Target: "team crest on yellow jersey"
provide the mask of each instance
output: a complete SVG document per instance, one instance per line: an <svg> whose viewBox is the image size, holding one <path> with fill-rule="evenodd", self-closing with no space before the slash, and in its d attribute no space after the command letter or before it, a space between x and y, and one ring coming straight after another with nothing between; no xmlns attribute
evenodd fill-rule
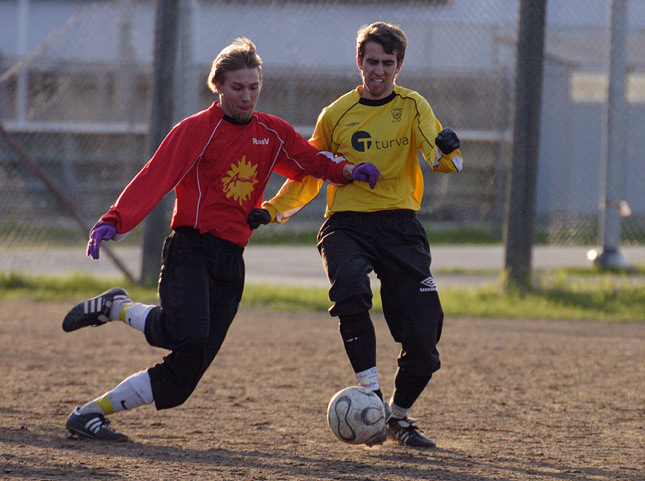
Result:
<svg viewBox="0 0 645 481"><path fill-rule="evenodd" d="M224 185L223 189L226 194L227 198L233 197L240 205L249 198L254 189L254 185L259 182L256 178L257 174L257 165L253 165L246 161L246 156L243 156L241 160L236 164L232 164L230 169L222 180Z"/></svg>
<svg viewBox="0 0 645 481"><path fill-rule="evenodd" d="M403 109L398 107L396 107L391 110L391 111L394 121L398 121L397 122L401 120L402 116Z"/></svg>

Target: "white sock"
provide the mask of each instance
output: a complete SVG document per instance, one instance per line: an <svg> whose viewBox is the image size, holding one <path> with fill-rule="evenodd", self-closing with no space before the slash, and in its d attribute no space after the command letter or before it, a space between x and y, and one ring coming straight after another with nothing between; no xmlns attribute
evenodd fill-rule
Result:
<svg viewBox="0 0 645 481"><path fill-rule="evenodd" d="M150 377L147 370L143 370L127 378L111 391L107 393L115 412L132 409L153 402L153 396Z"/></svg>
<svg viewBox="0 0 645 481"><path fill-rule="evenodd" d="M121 320L120 314L122 310L125 305L132 304L132 301L128 298L122 298L121 296L117 296L114 300L113 298L112 306L110 307L109 320Z"/></svg>
<svg viewBox="0 0 645 481"><path fill-rule="evenodd" d="M155 306L138 303L134 303L129 306L127 306L120 319L130 326L144 334L146 319L149 313Z"/></svg>
<svg viewBox="0 0 645 481"><path fill-rule="evenodd" d="M102 408L93 400L85 404L79 408L76 408L75 413L81 415L93 413L102 414L106 414Z"/></svg>
<svg viewBox="0 0 645 481"><path fill-rule="evenodd" d="M403 419L407 417L409 410L410 409L403 408L399 406L394 403L393 398L390 402L391 416L392 418Z"/></svg>
<svg viewBox="0 0 645 481"><path fill-rule="evenodd" d="M78 412L82 414L95 413L108 415L125 410L133 409L143 405L152 403L154 399L152 391L150 378L147 370L144 370L130 376L113 389L100 397L83 405Z"/></svg>
<svg viewBox="0 0 645 481"><path fill-rule="evenodd" d="M379 384L377 368L373 366L372 368L356 373L356 377L358 381L361 386L374 391L380 389L380 384Z"/></svg>

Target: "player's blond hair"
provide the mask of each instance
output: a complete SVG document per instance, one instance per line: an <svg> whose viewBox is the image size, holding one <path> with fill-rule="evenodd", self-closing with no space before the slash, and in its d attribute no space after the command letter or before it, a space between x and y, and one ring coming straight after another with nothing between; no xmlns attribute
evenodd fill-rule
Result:
<svg viewBox="0 0 645 481"><path fill-rule="evenodd" d="M357 55L362 61L365 53L366 43L371 41L380 44L387 54L395 54L397 58L397 64L399 65L403 62L407 46L407 38L404 32L398 26L383 22L376 22L369 25L365 25L358 30L357 39Z"/></svg>
<svg viewBox="0 0 645 481"><path fill-rule="evenodd" d="M262 60L256 51L256 48L252 41L245 37L239 37L233 42L219 53L213 62L211 70L207 80L207 84L212 92L217 93L216 83L225 83L226 73L246 68L257 68L260 76L260 80L262 80Z"/></svg>

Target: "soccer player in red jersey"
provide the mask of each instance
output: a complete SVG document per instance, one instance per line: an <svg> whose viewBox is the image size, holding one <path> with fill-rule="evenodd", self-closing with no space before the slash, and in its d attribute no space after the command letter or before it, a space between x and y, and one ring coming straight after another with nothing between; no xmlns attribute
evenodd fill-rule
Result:
<svg viewBox="0 0 645 481"><path fill-rule="evenodd" d="M116 202L91 230L87 254L98 260L101 242L123 238L174 188L176 199L171 223L172 233L165 241L162 254L163 263L158 288L160 306L133 303L124 289L117 287L76 305L65 317L62 328L67 332L88 326L98 326L117 319L142 332L150 345L170 350L161 363L129 377L107 393L74 409L65 425L72 434L101 440L126 441L128 436L111 428L105 416L154 402L158 410L178 406L187 400L218 352L237 311L242 296L245 272L243 253L253 229L272 220L261 206L264 190L273 171L295 181L309 175L339 186L355 181L363 181L375 186L379 173L372 163L354 165L341 158L314 148L283 119L254 110L262 88L262 62L251 40L239 38L216 56L207 83L220 99L208 108L179 122L166 137L154 155L123 191Z"/></svg>

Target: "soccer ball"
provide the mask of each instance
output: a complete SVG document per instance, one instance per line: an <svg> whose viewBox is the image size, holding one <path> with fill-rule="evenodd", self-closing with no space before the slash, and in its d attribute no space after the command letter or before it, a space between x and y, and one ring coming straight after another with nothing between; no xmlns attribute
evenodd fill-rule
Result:
<svg viewBox="0 0 645 481"><path fill-rule="evenodd" d="M352 386L337 392L330 400L327 411L327 419L332 432L342 441L349 444L368 444L375 441L384 439L385 425L385 410L382 400L371 390L358 386Z"/></svg>

